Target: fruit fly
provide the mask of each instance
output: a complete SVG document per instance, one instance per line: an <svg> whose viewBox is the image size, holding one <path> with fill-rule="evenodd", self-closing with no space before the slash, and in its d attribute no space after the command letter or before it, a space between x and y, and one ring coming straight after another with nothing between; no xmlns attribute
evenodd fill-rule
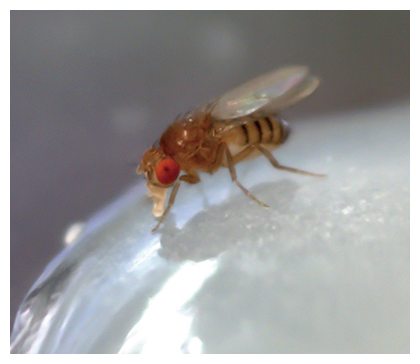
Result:
<svg viewBox="0 0 420 364"><path fill-rule="evenodd" d="M138 174L145 173L149 195L154 201L153 214L160 218L157 225L151 232L155 232L164 220L174 202L181 182L195 184L200 181L198 170L213 174L222 166L228 168L233 182L249 197L262 206L268 207L248 191L237 179L234 165L246 158L260 154L264 155L275 168L301 174L325 178L325 175L308 172L280 165L270 152L284 142L288 135L288 124L282 119L274 115L312 94L319 85L319 79L309 74L309 68L302 66L290 66L275 70L251 80L232 90L206 105L174 121L162 135L158 145L147 150L144 154L141 162L137 169ZM167 189L174 185L166 209L163 208ZM186 172L179 177L181 171Z"/></svg>

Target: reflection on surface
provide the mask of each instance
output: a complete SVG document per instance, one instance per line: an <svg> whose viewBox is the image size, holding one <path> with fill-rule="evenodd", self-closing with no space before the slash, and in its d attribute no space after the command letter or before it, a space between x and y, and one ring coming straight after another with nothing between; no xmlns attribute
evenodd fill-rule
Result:
<svg viewBox="0 0 420 364"><path fill-rule="evenodd" d="M47 279L43 280L41 275L38 283L28 295L19 310L11 340L11 352L17 352L38 353L43 346L54 321L53 320L58 308L62 302L61 298L62 291L66 289L67 281L77 267L76 263L70 264L66 262L57 266L55 270Z"/></svg>
<svg viewBox="0 0 420 364"><path fill-rule="evenodd" d="M176 353L180 353L180 347L185 352L201 352L201 342L199 338L195 337L189 337L190 328L194 315L184 305L195 295L207 278L213 274L217 267L217 260L207 260L199 263L187 262L182 265L175 274L172 275L161 289L154 297L150 298L149 303L140 320L129 333L119 353L162 353L163 346L165 354Z"/></svg>

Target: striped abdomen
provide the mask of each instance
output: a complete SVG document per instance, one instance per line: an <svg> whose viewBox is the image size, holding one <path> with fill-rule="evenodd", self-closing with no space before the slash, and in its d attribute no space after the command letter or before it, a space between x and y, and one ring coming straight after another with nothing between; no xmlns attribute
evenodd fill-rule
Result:
<svg viewBox="0 0 420 364"><path fill-rule="evenodd" d="M230 131L229 140L233 143L239 146L243 146L251 144L270 144L274 145L283 143L286 139L288 135L288 126L286 122L282 120L278 120L272 116L255 119L251 119L243 124Z"/></svg>

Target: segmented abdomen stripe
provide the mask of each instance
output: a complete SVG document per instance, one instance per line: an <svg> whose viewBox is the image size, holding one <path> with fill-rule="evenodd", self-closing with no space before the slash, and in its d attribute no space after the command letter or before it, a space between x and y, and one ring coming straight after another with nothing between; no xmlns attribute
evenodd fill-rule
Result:
<svg viewBox="0 0 420 364"><path fill-rule="evenodd" d="M268 125L271 133L270 141L272 138L274 129L272 120L268 117L265 117L264 119Z"/></svg>
<svg viewBox="0 0 420 364"><path fill-rule="evenodd" d="M242 141L239 145L258 144L277 144L282 143L285 139L287 135L287 130L285 129L287 125L270 116L254 120L250 119L249 121L241 125L241 129L236 129L237 131L241 130L242 137Z"/></svg>
<svg viewBox="0 0 420 364"><path fill-rule="evenodd" d="M261 143L263 135L263 130L259 120L257 120L254 122L256 126L258 131L257 130L258 139L258 143Z"/></svg>
<svg viewBox="0 0 420 364"><path fill-rule="evenodd" d="M245 144L244 142L245 146L247 144L249 144L249 135L248 130L246 126L246 124L242 124L241 127L245 136Z"/></svg>
<svg viewBox="0 0 420 364"><path fill-rule="evenodd" d="M273 123L269 117L264 117L266 118L262 118L258 121L263 125L264 125L263 129L263 133L261 137L261 142L268 143L272 142L273 136L274 135L273 132L274 130Z"/></svg>

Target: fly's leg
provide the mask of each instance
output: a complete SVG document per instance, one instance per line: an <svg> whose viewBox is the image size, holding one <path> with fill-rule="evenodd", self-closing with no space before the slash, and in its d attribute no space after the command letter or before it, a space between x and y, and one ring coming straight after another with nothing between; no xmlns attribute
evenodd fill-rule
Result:
<svg viewBox="0 0 420 364"><path fill-rule="evenodd" d="M234 168L234 163L233 158L228 148L225 143L223 143L226 152L227 160L228 167L233 181L246 195L255 201L262 206L266 207L270 207L260 201L247 190L237 179L236 172Z"/></svg>
<svg viewBox="0 0 420 364"><path fill-rule="evenodd" d="M179 189L181 181L184 181L190 184L194 184L199 182L201 180L200 179L196 173L189 173L189 174L181 176L176 183L172 191L166 208L159 220L158 224L156 226L152 231L152 233L156 232L156 231L162 223L163 222L171 207L174 204L176 195Z"/></svg>
<svg viewBox="0 0 420 364"><path fill-rule="evenodd" d="M237 164L238 163L250 155L251 153L255 151L255 146L253 145L248 145L247 147L232 157L233 165Z"/></svg>
<svg viewBox="0 0 420 364"><path fill-rule="evenodd" d="M324 174L319 174L305 171L294 168L289 167L280 165L271 153L266 149L259 145L253 145L251 146L259 150L270 162L275 168L280 169L299 174L312 176L317 177L324 178L328 177Z"/></svg>
<svg viewBox="0 0 420 364"><path fill-rule="evenodd" d="M244 149L233 157L233 164L236 164L246 158L250 154L257 149L266 157L275 168L280 169L299 174L312 176L317 177L324 178L327 176L324 174L319 174L305 171L290 167L280 165L271 153L271 152L266 149L260 145L251 144Z"/></svg>

